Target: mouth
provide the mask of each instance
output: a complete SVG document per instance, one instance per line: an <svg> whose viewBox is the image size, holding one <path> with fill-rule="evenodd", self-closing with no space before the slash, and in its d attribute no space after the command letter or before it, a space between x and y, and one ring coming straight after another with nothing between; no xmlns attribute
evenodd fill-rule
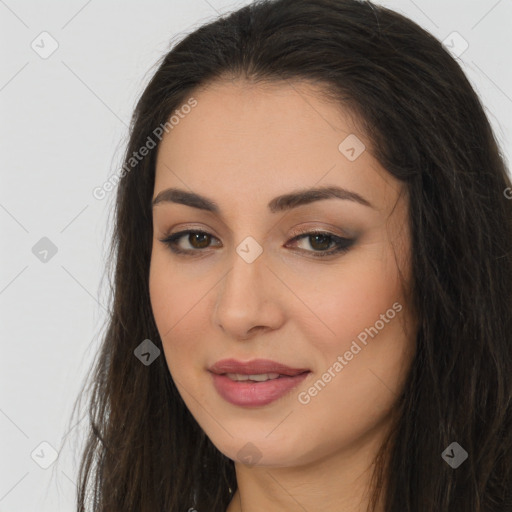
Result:
<svg viewBox="0 0 512 512"><path fill-rule="evenodd" d="M305 368L294 368L274 361L261 359L244 362L231 359L219 361L208 369L212 375L214 387L222 398L233 405L249 407L266 405L284 396L301 383L312 370Z"/></svg>
<svg viewBox="0 0 512 512"><path fill-rule="evenodd" d="M268 380L272 380L279 379L285 376L278 373L251 374L250 375L235 373L226 373L220 375L224 375L230 379L234 381L247 381L260 382L264 382Z"/></svg>
<svg viewBox="0 0 512 512"><path fill-rule="evenodd" d="M268 375L273 376L277 374L277 377L270 378L277 378L281 376L295 376L310 371L308 368L295 368L275 361L264 359L257 359L245 362L232 359L224 359L217 362L209 368L210 372L220 375L232 375L253 377L255 376Z"/></svg>

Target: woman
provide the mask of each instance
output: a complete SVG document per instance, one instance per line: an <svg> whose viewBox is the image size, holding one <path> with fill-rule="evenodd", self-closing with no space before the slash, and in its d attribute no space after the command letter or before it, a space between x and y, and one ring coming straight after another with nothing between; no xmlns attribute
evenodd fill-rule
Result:
<svg viewBox="0 0 512 512"><path fill-rule="evenodd" d="M255 3L195 30L167 53L136 106L123 169L119 172L113 250L115 271L113 311L91 381L90 432L81 467L77 506L79 511L263 511L487 512L512 510L512 310L512 205L505 192L512 185L482 105L458 64L435 38L404 16L367 2L352 0L278 0Z"/></svg>

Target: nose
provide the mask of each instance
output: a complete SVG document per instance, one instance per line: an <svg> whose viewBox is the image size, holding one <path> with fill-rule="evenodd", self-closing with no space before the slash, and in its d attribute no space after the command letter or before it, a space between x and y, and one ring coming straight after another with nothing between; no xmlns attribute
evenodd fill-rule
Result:
<svg viewBox="0 0 512 512"><path fill-rule="evenodd" d="M216 289L217 293L213 315L213 321L225 334L234 339L241 340L249 339L253 334L278 329L284 322L285 314L281 296L283 292L282 285L267 265L265 253L261 254L257 259L249 263L235 252L232 262L232 266Z"/></svg>

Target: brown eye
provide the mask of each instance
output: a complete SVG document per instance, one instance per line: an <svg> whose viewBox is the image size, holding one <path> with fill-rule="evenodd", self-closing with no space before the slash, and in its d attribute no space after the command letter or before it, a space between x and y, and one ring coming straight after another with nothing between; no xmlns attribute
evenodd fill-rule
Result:
<svg viewBox="0 0 512 512"><path fill-rule="evenodd" d="M200 253L204 249L208 248L213 240L217 240L214 236L206 232L200 231L186 230L171 235L161 240L160 241L169 247L173 252L182 254L186 253L190 254L195 252Z"/></svg>
<svg viewBox="0 0 512 512"><path fill-rule="evenodd" d="M202 249L209 246L210 241L211 237L209 234L201 232L193 232L188 235L188 240L191 246L198 249Z"/></svg>
<svg viewBox="0 0 512 512"><path fill-rule="evenodd" d="M309 232L298 235L290 241L297 245L300 240L306 240L310 248L298 247L302 252L309 253L315 257L323 257L346 252L355 241L354 239L343 238L327 232Z"/></svg>
<svg viewBox="0 0 512 512"><path fill-rule="evenodd" d="M308 235L309 243L313 249L318 250L326 250L330 248L331 243L333 243L332 239L329 235L321 234L314 234Z"/></svg>

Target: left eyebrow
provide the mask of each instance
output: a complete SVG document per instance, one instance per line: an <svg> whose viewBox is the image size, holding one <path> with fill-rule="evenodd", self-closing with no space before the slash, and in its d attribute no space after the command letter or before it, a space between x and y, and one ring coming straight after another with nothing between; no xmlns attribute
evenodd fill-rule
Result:
<svg viewBox="0 0 512 512"><path fill-rule="evenodd" d="M275 213L288 210L317 201L334 198L356 202L363 205L371 208L375 208L370 202L358 194L340 187L334 186L323 187L299 190L276 197L269 202L267 206L271 213ZM220 214L220 208L216 202L208 198L198 194L175 188L169 188L160 192L152 201L152 208L160 203L167 202L176 203L208 211L216 214Z"/></svg>

